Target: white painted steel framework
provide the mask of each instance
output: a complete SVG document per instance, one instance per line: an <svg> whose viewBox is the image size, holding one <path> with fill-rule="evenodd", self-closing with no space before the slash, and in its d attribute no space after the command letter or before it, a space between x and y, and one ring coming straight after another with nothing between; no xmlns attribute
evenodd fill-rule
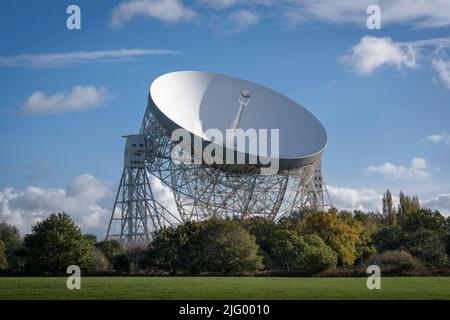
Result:
<svg viewBox="0 0 450 320"><path fill-rule="evenodd" d="M212 216L225 217L239 217L260 216L276 220L307 207L323 209L329 204L325 186L321 177L320 187L313 182L320 174L320 162L295 169L287 170L274 175L260 175L258 168L246 166L211 165L190 163L173 160L172 152L176 150L176 143L171 141L171 132L164 128L153 115L151 108L147 107L139 135L134 135L127 138L126 156L130 154L132 138L136 141L145 141L145 166L134 164L127 157L107 232L107 239L117 239L126 244L144 243L151 240L152 232L163 227L190 220L199 221ZM173 193L176 209L159 200L152 189L152 179L157 179Z"/></svg>

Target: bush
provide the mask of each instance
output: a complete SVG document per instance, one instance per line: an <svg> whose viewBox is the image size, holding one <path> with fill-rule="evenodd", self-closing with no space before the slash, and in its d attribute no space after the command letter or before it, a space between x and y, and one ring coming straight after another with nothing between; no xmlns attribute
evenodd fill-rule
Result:
<svg viewBox="0 0 450 320"><path fill-rule="evenodd" d="M391 250L383 252L380 256L380 263L382 267L387 267L394 268L401 271L414 271L417 267L417 262L415 258L409 253L405 251L401 250Z"/></svg>
<svg viewBox="0 0 450 320"><path fill-rule="evenodd" d="M89 261L87 264L86 268L88 272L93 273L107 272L111 271L111 265L109 261L103 253L98 249L94 246L91 246L89 253Z"/></svg>

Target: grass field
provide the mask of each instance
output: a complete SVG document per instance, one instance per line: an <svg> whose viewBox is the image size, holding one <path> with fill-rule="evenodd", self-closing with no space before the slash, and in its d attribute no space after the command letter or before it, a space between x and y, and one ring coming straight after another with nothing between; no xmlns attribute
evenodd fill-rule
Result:
<svg viewBox="0 0 450 320"><path fill-rule="evenodd" d="M450 299L450 277L414 277L402 278L398 277L382 278L381 290L367 290L365 278L291 278L269 277L115 277L82 277L81 282L81 290L67 290L66 285L66 278L50 278L38 277L10 278L0 278L0 300L9 299L353 299Z"/></svg>

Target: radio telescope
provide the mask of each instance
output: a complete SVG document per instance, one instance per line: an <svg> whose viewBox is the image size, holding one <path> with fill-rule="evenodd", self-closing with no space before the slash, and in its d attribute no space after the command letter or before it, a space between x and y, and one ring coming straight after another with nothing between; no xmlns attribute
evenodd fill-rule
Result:
<svg viewBox="0 0 450 320"><path fill-rule="evenodd" d="M331 204L321 172L321 156L327 144L327 135L323 126L309 111L290 99L272 90L251 82L215 73L195 71L181 71L162 75L153 81L150 88L147 107L139 133L126 136L124 166L107 233L107 239L116 239L126 244L145 243L151 241L152 233L164 227L191 220L198 221L214 216L223 218L260 216L269 219L276 220L308 207L323 209ZM262 152L236 142L237 130L265 130L278 129L279 134L277 155ZM237 164L224 156L223 162L210 164L201 161L205 150L211 146L227 152L232 150L233 160L241 154L246 162ZM233 143L229 144L213 138L209 132L212 127L225 135L231 130ZM174 139L174 133L182 130L195 142L187 148L180 139ZM262 174L261 169L268 160L277 162L278 168L274 174ZM161 188L167 191L165 195L161 198ZM167 192L173 196L168 203Z"/></svg>

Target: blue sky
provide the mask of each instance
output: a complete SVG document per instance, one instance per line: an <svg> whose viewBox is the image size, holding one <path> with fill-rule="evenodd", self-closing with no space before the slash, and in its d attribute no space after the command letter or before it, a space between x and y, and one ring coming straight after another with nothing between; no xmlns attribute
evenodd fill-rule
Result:
<svg viewBox="0 0 450 320"><path fill-rule="evenodd" d="M244 78L277 90L308 108L324 125L328 132L329 143L323 158L323 171L333 200L338 207L372 209L379 208L381 195L387 187L397 194L400 190L418 195L423 204L450 215L450 2L429 1L425 3L402 1L348 1L343 4L330 0L248 1L226 0L214 1L150 0L128 1L5 1L0 2L0 87L0 219L20 225L23 232L27 232L31 224L54 211L67 208L84 230L102 235L122 168L124 142L120 135L138 132L144 112L149 85L158 75L177 70L207 70ZM366 26L367 4L380 4L382 30L369 30ZM66 9L71 3L81 7L81 30L68 30Z"/></svg>

